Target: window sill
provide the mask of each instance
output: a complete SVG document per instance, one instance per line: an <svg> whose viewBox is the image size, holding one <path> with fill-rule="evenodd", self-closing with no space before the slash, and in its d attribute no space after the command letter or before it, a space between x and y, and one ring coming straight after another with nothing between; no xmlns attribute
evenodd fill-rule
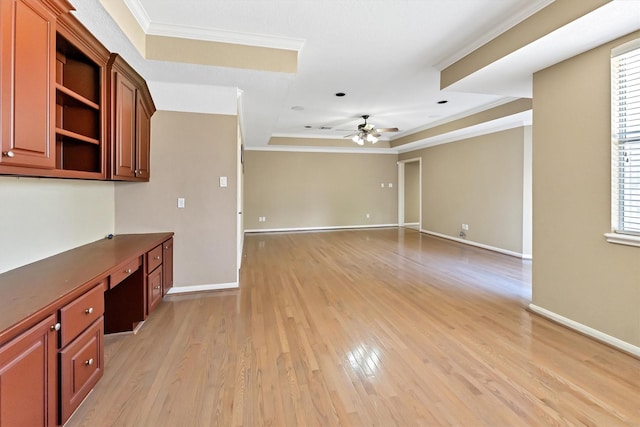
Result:
<svg viewBox="0 0 640 427"><path fill-rule="evenodd" d="M604 235L609 243L620 244L629 246L633 246L640 247L640 236L636 236L616 233L605 233Z"/></svg>

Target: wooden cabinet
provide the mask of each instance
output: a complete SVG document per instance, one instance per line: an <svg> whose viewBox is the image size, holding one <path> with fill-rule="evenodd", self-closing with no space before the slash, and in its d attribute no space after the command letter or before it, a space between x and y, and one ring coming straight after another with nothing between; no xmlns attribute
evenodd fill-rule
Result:
<svg viewBox="0 0 640 427"><path fill-rule="evenodd" d="M162 268L158 267L152 272L148 275L147 282L147 313L150 314L157 306L162 300L163 295L162 290Z"/></svg>
<svg viewBox="0 0 640 427"><path fill-rule="evenodd" d="M170 261L164 253L164 244L172 239L173 233L146 234L119 235L91 243L7 272L0 273L0 426L48 426L65 423L74 411L102 376L104 365L104 335L106 331L113 332L130 331L137 327L162 300L162 283L165 262Z"/></svg>
<svg viewBox="0 0 640 427"><path fill-rule="evenodd" d="M106 92L103 87L106 80L106 63L109 53L87 33L83 34L86 30L74 21L63 20L59 23L56 41L55 98L56 102L54 127L56 140L55 150L56 158L56 168L60 176L102 179L106 178Z"/></svg>
<svg viewBox="0 0 640 427"><path fill-rule="evenodd" d="M66 0L1 0L0 5L0 149L0 174L90 179L148 181L150 169L150 119L156 110L145 81L118 54L111 54L70 12L74 7Z"/></svg>
<svg viewBox="0 0 640 427"><path fill-rule="evenodd" d="M55 162L53 147L54 134L49 119L54 111L54 96L53 75L55 60L56 26L56 16L53 9L45 2L37 0L1 0L0 5L0 91L1 97L0 120L1 150L0 161L0 171L5 170L7 166L20 166L34 168L54 168Z"/></svg>
<svg viewBox="0 0 640 427"><path fill-rule="evenodd" d="M58 374L56 358L57 350L57 329L60 325L56 323L56 316L52 314L22 334L0 347L0 426L53 426L57 424L57 382Z"/></svg>
<svg viewBox="0 0 640 427"><path fill-rule="evenodd" d="M103 317L101 316L86 329L86 330L60 351L60 423L64 424L96 384L103 374L104 364L104 340Z"/></svg>
<svg viewBox="0 0 640 427"><path fill-rule="evenodd" d="M111 178L115 180L148 181L150 174L150 120L155 110L147 85L143 78L138 74L117 54L112 54L108 63L109 86L111 90L109 113L111 130L110 134L112 167L111 168Z"/></svg>
<svg viewBox="0 0 640 427"><path fill-rule="evenodd" d="M173 285L173 237L163 243L163 295L166 295L168 291Z"/></svg>
<svg viewBox="0 0 640 427"><path fill-rule="evenodd" d="M163 296L163 267L164 243L147 252L146 257L147 286L146 299L146 309L147 315L151 313L161 301Z"/></svg>

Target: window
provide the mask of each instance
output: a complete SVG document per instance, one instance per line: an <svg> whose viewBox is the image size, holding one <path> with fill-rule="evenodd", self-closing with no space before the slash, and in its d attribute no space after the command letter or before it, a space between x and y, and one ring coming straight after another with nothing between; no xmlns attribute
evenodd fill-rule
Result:
<svg viewBox="0 0 640 427"><path fill-rule="evenodd" d="M640 241L640 38L612 50L611 64L612 98L612 154L611 158L612 188L612 229L616 234L635 236L639 238L628 237L632 241Z"/></svg>

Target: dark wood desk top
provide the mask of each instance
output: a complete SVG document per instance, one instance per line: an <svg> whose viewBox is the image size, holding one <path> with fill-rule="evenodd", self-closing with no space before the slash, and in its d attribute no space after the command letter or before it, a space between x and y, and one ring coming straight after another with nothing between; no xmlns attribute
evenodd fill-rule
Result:
<svg viewBox="0 0 640 427"><path fill-rule="evenodd" d="M115 267L143 254L172 237L173 233L133 234L117 235L110 239L104 239L78 247L7 272L0 274L0 345L27 329L106 278Z"/></svg>

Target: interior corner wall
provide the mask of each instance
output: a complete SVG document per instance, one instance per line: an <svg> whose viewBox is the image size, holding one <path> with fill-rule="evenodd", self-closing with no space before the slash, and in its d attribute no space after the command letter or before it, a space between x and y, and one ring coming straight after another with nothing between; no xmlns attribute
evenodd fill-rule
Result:
<svg viewBox="0 0 640 427"><path fill-rule="evenodd" d="M114 186L113 182L1 176L0 181L0 198L2 205L0 212L0 273L103 238L114 231Z"/></svg>
<svg viewBox="0 0 640 427"><path fill-rule="evenodd" d="M524 127L520 127L461 140L401 154L400 160L422 157L422 230L458 239L462 224L468 224L469 230L465 232L468 241L517 254L523 254L523 213Z"/></svg>
<svg viewBox="0 0 640 427"><path fill-rule="evenodd" d="M116 233L136 233L174 231L174 286L217 285L237 282L237 174L238 152L237 116L163 111L157 111L152 118L151 135L151 169L149 182L116 182L115 195ZM185 208L177 209L177 198L185 198ZM223 176L227 177L227 187L221 187L218 180Z"/></svg>
<svg viewBox="0 0 640 427"><path fill-rule="evenodd" d="M611 48L640 36L640 31L574 57L534 74L533 87L533 138L533 304L586 326L636 346L640 346L640 248L607 243L603 234L611 231L611 136L610 60Z"/></svg>
<svg viewBox="0 0 640 427"><path fill-rule="evenodd" d="M523 175L523 234L522 253L527 258L532 258L533 232L532 214L533 214L532 202L533 175L532 177L533 159L533 146L532 125L524 126Z"/></svg>
<svg viewBox="0 0 640 427"><path fill-rule="evenodd" d="M363 154L269 151L251 150L244 153L245 184L244 223L247 230L268 230L346 227L398 224L397 201L397 154ZM265 217L266 221L260 222L258 217Z"/></svg>

